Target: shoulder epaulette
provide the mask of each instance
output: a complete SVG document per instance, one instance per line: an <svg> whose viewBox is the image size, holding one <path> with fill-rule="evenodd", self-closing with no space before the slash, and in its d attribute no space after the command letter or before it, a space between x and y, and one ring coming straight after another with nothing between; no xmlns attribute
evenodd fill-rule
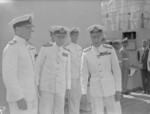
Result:
<svg viewBox="0 0 150 114"><path fill-rule="evenodd" d="M65 50L70 52L70 50L65 47L67 46L63 46L63 50L64 48Z"/></svg>
<svg viewBox="0 0 150 114"><path fill-rule="evenodd" d="M10 45L13 45L17 43L17 41L15 40L13 40L7 43Z"/></svg>
<svg viewBox="0 0 150 114"><path fill-rule="evenodd" d="M112 49L112 46L108 44L103 44L103 47L107 48Z"/></svg>
<svg viewBox="0 0 150 114"><path fill-rule="evenodd" d="M50 47L54 45L53 44L47 43L42 46L46 47Z"/></svg>
<svg viewBox="0 0 150 114"><path fill-rule="evenodd" d="M82 51L85 52L90 51L92 48L92 46L90 46L86 48Z"/></svg>

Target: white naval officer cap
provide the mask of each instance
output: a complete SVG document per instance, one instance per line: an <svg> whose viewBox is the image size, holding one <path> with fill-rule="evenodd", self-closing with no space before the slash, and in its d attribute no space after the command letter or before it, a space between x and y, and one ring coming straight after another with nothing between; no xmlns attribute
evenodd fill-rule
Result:
<svg viewBox="0 0 150 114"><path fill-rule="evenodd" d="M48 29L48 30L50 33L54 33L54 32L57 26L58 28L58 25L51 25Z"/></svg>
<svg viewBox="0 0 150 114"><path fill-rule="evenodd" d="M75 33L79 33L80 31L79 27L74 27L70 29L70 34Z"/></svg>
<svg viewBox="0 0 150 114"><path fill-rule="evenodd" d="M15 18L11 21L9 23L10 26L14 28L17 27L23 26L29 24L33 27L35 26L32 24L33 16L33 14L25 14L27 15L23 15Z"/></svg>
<svg viewBox="0 0 150 114"><path fill-rule="evenodd" d="M90 34L99 32L103 32L104 31L104 27L101 25L97 25L99 24L95 25L92 25L87 28L87 30Z"/></svg>
<svg viewBox="0 0 150 114"><path fill-rule="evenodd" d="M53 33L58 34L67 34L69 32L69 28L64 26L55 26L53 29Z"/></svg>
<svg viewBox="0 0 150 114"><path fill-rule="evenodd" d="M128 38L127 37L125 38L121 41L122 43L127 42L128 42Z"/></svg>
<svg viewBox="0 0 150 114"><path fill-rule="evenodd" d="M113 41L113 44L117 44L121 43L121 40L117 39Z"/></svg>

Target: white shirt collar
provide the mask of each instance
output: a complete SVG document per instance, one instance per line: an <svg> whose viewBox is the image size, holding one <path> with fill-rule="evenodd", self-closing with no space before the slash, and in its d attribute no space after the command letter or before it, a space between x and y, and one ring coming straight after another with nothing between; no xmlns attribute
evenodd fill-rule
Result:
<svg viewBox="0 0 150 114"><path fill-rule="evenodd" d="M92 46L92 50L95 50L97 53L99 50L102 46L102 43L99 47Z"/></svg>

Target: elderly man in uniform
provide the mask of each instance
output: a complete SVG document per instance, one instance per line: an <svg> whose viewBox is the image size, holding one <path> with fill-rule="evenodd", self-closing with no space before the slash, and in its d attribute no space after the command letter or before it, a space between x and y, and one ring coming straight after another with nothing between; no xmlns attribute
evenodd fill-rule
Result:
<svg viewBox="0 0 150 114"><path fill-rule="evenodd" d="M81 95L80 77L80 68L81 58L82 50L81 46L78 45L77 42L79 36L79 32L80 32L79 28L75 27L71 29L70 34L71 42L66 45L66 47L69 51L70 49L71 57L71 80L72 78L71 83L72 81L71 85L71 89L68 94L68 106L69 114L79 114L80 103Z"/></svg>
<svg viewBox="0 0 150 114"><path fill-rule="evenodd" d="M114 49L111 45L107 44L103 44L101 40L102 40L103 36L103 27L100 25L93 25L89 27L88 30L89 31L92 43L92 46L91 46L83 51L81 63L81 78L82 90L83 94L86 94L87 92L87 87L88 77L91 76L90 81L90 90L91 98L92 102L93 114L104 114L104 106L106 106L106 110L107 114L118 114L118 110L122 110L120 106L117 107L121 109L117 109L116 107L116 103L119 103L121 96L121 72L118 61L117 56Z"/></svg>
<svg viewBox="0 0 150 114"><path fill-rule="evenodd" d="M128 78L129 72L129 53L127 49L128 45L128 39L126 38L125 37L122 41L122 48L120 50L122 57L122 90L123 94L129 94L129 91L127 89Z"/></svg>
<svg viewBox="0 0 150 114"><path fill-rule="evenodd" d="M40 114L64 114L64 102L66 90L70 89L71 87L71 71L70 56L70 52L64 46L65 40L67 36L67 31L66 27L58 26L57 25L54 29L55 39L55 43L51 44L51 43L46 44L42 46L38 56L37 59L37 74L40 80L39 84L40 88L40 99L39 110Z"/></svg>
<svg viewBox="0 0 150 114"><path fill-rule="evenodd" d="M38 97L36 85L35 68L35 60L34 58L35 56L32 48L28 42L31 38L31 34L33 31L32 26L33 28L32 20L34 15L30 14L26 14L28 15L21 16L16 18L10 22L10 24L13 28L15 33L14 39L8 43L3 51L2 70L2 74L5 86L6 86L7 97L8 105L9 103L10 114L37 114L38 101Z"/></svg>

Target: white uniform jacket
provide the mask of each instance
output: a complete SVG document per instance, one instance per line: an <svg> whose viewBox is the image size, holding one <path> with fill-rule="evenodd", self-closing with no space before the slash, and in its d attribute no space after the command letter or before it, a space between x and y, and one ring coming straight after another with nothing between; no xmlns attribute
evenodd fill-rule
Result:
<svg viewBox="0 0 150 114"><path fill-rule="evenodd" d="M70 89L71 87L71 73L70 56L70 52L66 49L63 47L58 47L55 43L53 44L49 44L49 43L47 44L42 46L37 58L36 63L37 77L38 75L39 79L40 90L55 93L60 93L65 92L66 89Z"/></svg>
<svg viewBox="0 0 150 114"><path fill-rule="evenodd" d="M95 47L92 46L84 50L83 55L82 53L81 71L81 82L83 95L87 93L87 87L88 77L91 76L90 81L90 92L91 96L96 97L105 97L109 96L114 95L116 91L120 91L122 90L121 81L121 71L119 65L119 64L116 53L112 46L111 46L107 44L101 44L101 45L98 49L98 51L96 51Z"/></svg>
<svg viewBox="0 0 150 114"><path fill-rule="evenodd" d="M30 49L27 44L28 44L24 39L17 36L15 36L14 39L7 44L3 51L2 70L2 74L4 83L6 87L7 97L7 101L12 102L14 101L15 102L20 99L24 97L26 101L30 101L38 99L37 98L37 92L35 74L35 67L34 55Z"/></svg>
<svg viewBox="0 0 150 114"><path fill-rule="evenodd" d="M81 59L82 51L82 47L77 44L71 43L73 42L71 42L67 44L66 47L69 51L70 49L71 59L71 73L72 79L80 79L80 78L79 75L80 77L80 73Z"/></svg>

